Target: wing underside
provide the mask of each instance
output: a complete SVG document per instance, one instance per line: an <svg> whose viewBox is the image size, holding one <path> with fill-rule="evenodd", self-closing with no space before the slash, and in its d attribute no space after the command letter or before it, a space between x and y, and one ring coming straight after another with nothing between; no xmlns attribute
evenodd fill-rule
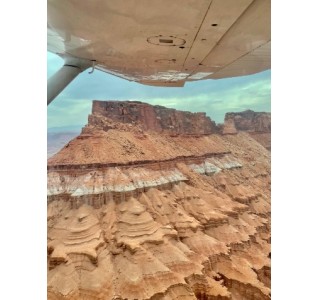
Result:
<svg viewBox="0 0 319 300"><path fill-rule="evenodd" d="M82 1L74 0L48 0L48 50L64 57L73 57L96 62L96 68L128 80L139 82L143 84L165 86L183 86L185 82L204 79L215 79L252 74L270 68L270 0L160 0L119 0L115 1L99 0Z"/></svg>

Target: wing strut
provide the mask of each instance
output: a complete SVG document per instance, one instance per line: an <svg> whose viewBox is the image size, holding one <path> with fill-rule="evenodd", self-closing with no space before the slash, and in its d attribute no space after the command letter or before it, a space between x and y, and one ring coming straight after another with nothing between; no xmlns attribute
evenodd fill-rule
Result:
<svg viewBox="0 0 319 300"><path fill-rule="evenodd" d="M92 65L92 61L82 59L67 57L64 64L53 76L48 79L47 86L47 104L49 105L64 88L80 73L88 68Z"/></svg>

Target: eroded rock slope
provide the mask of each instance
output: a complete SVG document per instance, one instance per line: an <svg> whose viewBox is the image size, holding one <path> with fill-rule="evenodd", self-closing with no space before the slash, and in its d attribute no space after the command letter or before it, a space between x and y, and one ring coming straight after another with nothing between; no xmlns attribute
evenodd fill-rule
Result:
<svg viewBox="0 0 319 300"><path fill-rule="evenodd" d="M270 153L246 132L240 132L235 135L223 135L196 130L179 127L178 131L158 129L152 121L143 122L143 115L131 121L122 122L93 110L88 123L80 135L48 161L48 299L202 299L270 299ZM187 124L187 117L181 112L177 113L185 120L179 124ZM120 112L124 106L117 105ZM127 112L131 108L127 101Z"/></svg>
<svg viewBox="0 0 319 300"><path fill-rule="evenodd" d="M271 114L266 112L255 112L251 110L246 110L246 111L235 113L226 113L224 121L223 130L223 134L236 134L241 131L249 133L254 139L260 143L269 150L271 149Z"/></svg>

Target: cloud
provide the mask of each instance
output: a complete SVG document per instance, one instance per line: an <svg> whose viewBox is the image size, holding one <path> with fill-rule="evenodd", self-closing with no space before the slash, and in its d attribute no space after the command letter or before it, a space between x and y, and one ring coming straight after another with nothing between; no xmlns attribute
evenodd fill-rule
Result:
<svg viewBox="0 0 319 300"><path fill-rule="evenodd" d="M188 95L182 98L177 96L155 98L148 100L152 104L158 104L182 110L188 110L194 112L200 111L205 112L213 119L218 122L222 122L226 112L235 111L233 112L242 111L248 109L252 109L258 111L270 111L270 77L253 82L243 83L238 86L229 85L228 89L216 90L207 90L204 92L196 94L194 93Z"/></svg>
<svg viewBox="0 0 319 300"><path fill-rule="evenodd" d="M52 76L61 66L62 68L63 63L63 59L56 55L49 52L47 54L47 76L48 78Z"/></svg>
<svg viewBox="0 0 319 300"><path fill-rule="evenodd" d="M97 70L91 75L86 71L82 72L52 103L48 108L48 127L80 125L82 126L87 123L87 117L91 110L91 106L92 100L137 100L153 104L165 106L173 108L195 112L203 111L218 123L222 122L226 112L250 109L257 111L270 111L270 94L271 88L270 75L270 71L265 71L254 75L216 80L205 80L194 82L187 82L183 88L154 87L142 85L134 82L130 82ZM48 74L59 69L63 63L62 59L52 54L48 54Z"/></svg>
<svg viewBox="0 0 319 300"><path fill-rule="evenodd" d="M91 111L91 101L87 101L87 99L77 99L77 103L74 103L74 99L66 98L61 95L60 101L64 101L62 105L57 98L55 103L49 105L47 119L48 127L77 126L77 125L82 126L86 124L88 116Z"/></svg>

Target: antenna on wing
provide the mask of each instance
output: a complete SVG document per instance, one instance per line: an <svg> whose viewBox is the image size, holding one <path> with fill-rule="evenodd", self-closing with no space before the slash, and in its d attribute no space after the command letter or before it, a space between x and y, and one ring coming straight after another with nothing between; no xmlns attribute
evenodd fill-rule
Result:
<svg viewBox="0 0 319 300"><path fill-rule="evenodd" d="M96 60L92 60L92 70L89 72L87 73L92 74L94 72L95 68Z"/></svg>

